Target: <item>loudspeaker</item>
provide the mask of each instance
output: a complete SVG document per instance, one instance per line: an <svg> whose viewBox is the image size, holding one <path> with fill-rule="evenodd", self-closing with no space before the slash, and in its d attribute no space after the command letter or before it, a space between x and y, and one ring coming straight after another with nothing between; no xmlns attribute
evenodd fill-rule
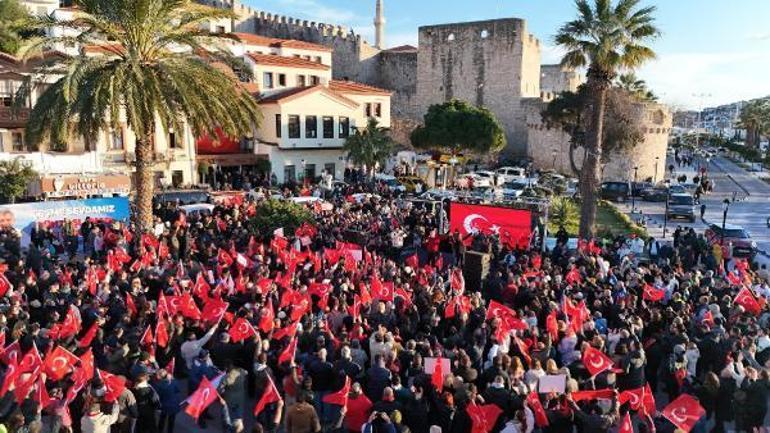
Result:
<svg viewBox="0 0 770 433"><path fill-rule="evenodd" d="M489 273L490 267L490 254L473 251L466 251L464 257L463 275L465 280L466 288L475 291L480 291L484 280Z"/></svg>

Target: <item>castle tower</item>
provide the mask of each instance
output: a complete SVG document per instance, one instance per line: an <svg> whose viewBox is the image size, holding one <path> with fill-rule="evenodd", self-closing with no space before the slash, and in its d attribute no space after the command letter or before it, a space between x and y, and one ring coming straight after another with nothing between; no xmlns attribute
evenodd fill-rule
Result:
<svg viewBox="0 0 770 433"><path fill-rule="evenodd" d="M385 49L385 42L384 38L385 30L385 25L386 21L384 15L383 4L383 0L376 0L376 12L374 20L375 32L375 47L381 49Z"/></svg>

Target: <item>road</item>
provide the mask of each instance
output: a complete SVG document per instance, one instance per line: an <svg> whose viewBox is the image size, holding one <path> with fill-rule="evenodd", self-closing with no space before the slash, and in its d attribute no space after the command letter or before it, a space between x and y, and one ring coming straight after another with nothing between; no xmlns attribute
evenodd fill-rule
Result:
<svg viewBox="0 0 770 433"><path fill-rule="evenodd" d="M668 221L666 239L670 239L674 229L678 226L693 227L700 233L706 228L708 223L722 224L723 214L722 201L727 198L732 201L734 194L737 200L730 204L727 217L727 223L741 226L749 231L761 250L770 252L770 230L767 226L767 219L770 215L770 185L726 158L716 156L709 165L708 173L714 182L714 191L702 197L701 202L707 205L704 221L699 220L692 224L681 219ZM641 210L647 218L647 225L651 235L659 239L663 239L665 204L638 200L635 203L637 211ZM677 169L676 176L687 173L689 182L695 172L693 168ZM631 210L631 202L619 206L628 214Z"/></svg>

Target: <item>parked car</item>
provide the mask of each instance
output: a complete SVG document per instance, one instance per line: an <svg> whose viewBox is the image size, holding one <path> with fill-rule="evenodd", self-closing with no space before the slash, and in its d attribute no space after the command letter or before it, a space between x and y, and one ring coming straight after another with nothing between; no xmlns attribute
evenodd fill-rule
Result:
<svg viewBox="0 0 770 433"><path fill-rule="evenodd" d="M181 205L188 205L202 203L208 203L211 201L211 197L208 191L198 190L169 190L156 193L153 199L154 202L163 204L168 203L173 203Z"/></svg>
<svg viewBox="0 0 770 433"><path fill-rule="evenodd" d="M216 206L212 204L204 203L197 203L199 204L184 205L179 208L185 211L185 213L188 217L199 216L212 215L213 211Z"/></svg>
<svg viewBox="0 0 770 433"><path fill-rule="evenodd" d="M497 175L502 178L502 183L513 181L520 179L526 178L526 169L519 167L501 167L496 170Z"/></svg>
<svg viewBox="0 0 770 433"><path fill-rule="evenodd" d="M632 182L631 185L632 194L638 198L643 190L653 188L653 184L650 182Z"/></svg>
<svg viewBox="0 0 770 433"><path fill-rule="evenodd" d="M688 194L670 194L669 201L668 211L666 215L667 219L684 218L694 223L696 219L695 201L692 195Z"/></svg>
<svg viewBox="0 0 770 433"><path fill-rule="evenodd" d="M503 197L511 199L512 198L518 198L528 186L527 182L523 180L509 182L503 183L502 191Z"/></svg>
<svg viewBox="0 0 770 433"><path fill-rule="evenodd" d="M499 185L502 181L500 180L498 175L494 172L485 170L482 170L472 173L479 177L489 180L490 186L495 186Z"/></svg>
<svg viewBox="0 0 770 433"><path fill-rule="evenodd" d="M478 175L474 173L468 173L458 177L456 181L456 186L465 188L470 187L475 188L484 187L491 187L491 179L484 177Z"/></svg>
<svg viewBox="0 0 770 433"><path fill-rule="evenodd" d="M724 229L719 225L715 224L711 224L706 230L704 234L711 245L716 244L722 244L722 238L727 246L732 244L732 253L733 257L752 257L756 251L756 242L752 240L750 233L742 227L737 225L726 224Z"/></svg>
<svg viewBox="0 0 770 433"><path fill-rule="evenodd" d="M628 182L603 182L601 185L601 198L607 200L613 201L622 202L626 201L630 196L631 191L630 186Z"/></svg>
<svg viewBox="0 0 770 433"><path fill-rule="evenodd" d="M671 185L669 188L669 194L687 194L688 192L687 188L683 185L679 184L675 185Z"/></svg>
<svg viewBox="0 0 770 433"><path fill-rule="evenodd" d="M375 175L375 180L384 184L392 191L405 192L407 188L399 183L395 176L384 174L379 173Z"/></svg>
<svg viewBox="0 0 770 433"><path fill-rule="evenodd" d="M659 202L665 202L667 196L669 192L666 188L658 187L653 188L649 188L642 190L640 194L640 198L646 201Z"/></svg>
<svg viewBox="0 0 770 433"><path fill-rule="evenodd" d="M424 190L424 181L420 178L416 176L402 176L397 179L400 184L404 186L406 192L410 193L414 193L418 184L422 185Z"/></svg>

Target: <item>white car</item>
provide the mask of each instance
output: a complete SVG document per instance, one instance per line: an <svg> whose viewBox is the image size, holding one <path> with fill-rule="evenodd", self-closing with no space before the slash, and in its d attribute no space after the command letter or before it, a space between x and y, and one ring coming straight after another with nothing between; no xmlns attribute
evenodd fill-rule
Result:
<svg viewBox="0 0 770 433"><path fill-rule="evenodd" d="M406 187L400 184L395 176L384 174L379 173L375 175L375 180L383 183L392 191L406 192Z"/></svg>
<svg viewBox="0 0 770 433"><path fill-rule="evenodd" d="M490 178L484 177L474 173L470 173L462 175L456 181L457 186L462 187L468 187L472 185L473 188L486 187L491 187L492 181Z"/></svg>
<svg viewBox="0 0 770 433"><path fill-rule="evenodd" d="M511 181L503 184L502 193L505 198L517 198L522 195L524 191L528 186L527 180L522 179L522 180Z"/></svg>
<svg viewBox="0 0 770 433"><path fill-rule="evenodd" d="M502 167L496 170L497 175L501 178L503 183L517 180L526 178L526 171L524 168L516 167Z"/></svg>
<svg viewBox="0 0 770 433"><path fill-rule="evenodd" d="M474 174L479 177L490 180L489 181L491 186L495 186L500 184L501 181L499 176L494 172L486 170L481 170L473 173Z"/></svg>

